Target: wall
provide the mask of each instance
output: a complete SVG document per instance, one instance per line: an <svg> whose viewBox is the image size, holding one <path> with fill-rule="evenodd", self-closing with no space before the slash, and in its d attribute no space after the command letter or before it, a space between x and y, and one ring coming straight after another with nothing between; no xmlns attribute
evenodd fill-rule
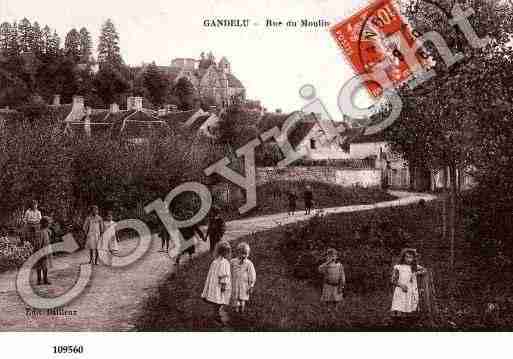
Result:
<svg viewBox="0 0 513 359"><path fill-rule="evenodd" d="M297 151L306 154L304 157L306 159L313 160L336 159L350 159L350 153L343 150L337 142L338 141L333 141L330 143L323 143L324 137L323 133L318 124L316 124L309 132L308 134L297 147ZM314 150L311 146L311 139L315 139L316 144L316 148Z"/></svg>
<svg viewBox="0 0 513 359"><path fill-rule="evenodd" d="M388 152L388 144L385 142L370 142L368 143L350 143L350 158L356 159L360 159L364 158L375 155L379 160L380 154L380 147L383 153Z"/></svg>
<svg viewBox="0 0 513 359"><path fill-rule="evenodd" d="M283 181L311 181L336 184L346 187L358 185L365 187L381 186L382 171L378 169L347 169L334 167L320 166L314 166L308 167L288 167L284 168L268 167L261 167L257 168L257 186L268 182Z"/></svg>

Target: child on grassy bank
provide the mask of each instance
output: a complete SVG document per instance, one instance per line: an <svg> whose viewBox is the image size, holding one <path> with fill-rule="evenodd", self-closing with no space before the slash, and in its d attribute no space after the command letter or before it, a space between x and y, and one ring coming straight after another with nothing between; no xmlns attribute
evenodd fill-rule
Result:
<svg viewBox="0 0 513 359"><path fill-rule="evenodd" d="M346 281L344 268L339 259L339 255L337 250L330 247L327 251L326 261L319 266L318 270L323 276L323 289L321 297L321 301L326 303L329 307L336 307L338 303L343 300L343 292Z"/></svg>
<svg viewBox="0 0 513 359"><path fill-rule="evenodd" d="M222 241L217 244L216 249L216 254L215 258L211 264L209 270L201 297L207 302L212 304L215 311L214 317L223 324L227 324L227 316L224 307L230 303L231 291L231 271L229 259L231 252L230 243Z"/></svg>
<svg viewBox="0 0 513 359"><path fill-rule="evenodd" d="M417 259L418 255L416 249L406 248L401 251L399 263L393 267L392 282L394 286L394 290L391 308L392 318L394 328L403 329L407 329L415 325L418 318L419 294L419 290L417 282L417 275L425 273L425 269L417 264Z"/></svg>
<svg viewBox="0 0 513 359"><path fill-rule="evenodd" d="M255 284L256 278L256 272L252 261L248 259L250 252L250 248L248 244L242 241L237 247L237 251L238 257L231 260L232 280L232 300L235 307L235 311L239 313L244 313L247 301L249 301L250 294Z"/></svg>

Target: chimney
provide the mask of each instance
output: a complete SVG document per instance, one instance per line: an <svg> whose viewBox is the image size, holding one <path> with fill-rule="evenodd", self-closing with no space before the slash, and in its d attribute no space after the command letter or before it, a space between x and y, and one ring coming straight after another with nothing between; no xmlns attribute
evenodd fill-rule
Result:
<svg viewBox="0 0 513 359"><path fill-rule="evenodd" d="M130 96L131 97L127 97L127 110L129 111L133 109L134 109L134 97Z"/></svg>
<svg viewBox="0 0 513 359"><path fill-rule="evenodd" d="M84 98L81 96L73 96L72 110L73 112L78 111L83 111L84 109Z"/></svg>
<svg viewBox="0 0 513 359"><path fill-rule="evenodd" d="M141 111L143 108L143 98L141 97L134 97L134 109L138 111Z"/></svg>
<svg viewBox="0 0 513 359"><path fill-rule="evenodd" d="M163 108L164 109L159 109L158 112L158 116L165 116L167 113L168 112L167 109Z"/></svg>
<svg viewBox="0 0 513 359"><path fill-rule="evenodd" d="M56 106L60 106L61 96L57 94L53 96L53 105Z"/></svg>
<svg viewBox="0 0 513 359"><path fill-rule="evenodd" d="M118 113L119 111L119 105L116 103L112 103L110 106L110 113L113 114Z"/></svg>

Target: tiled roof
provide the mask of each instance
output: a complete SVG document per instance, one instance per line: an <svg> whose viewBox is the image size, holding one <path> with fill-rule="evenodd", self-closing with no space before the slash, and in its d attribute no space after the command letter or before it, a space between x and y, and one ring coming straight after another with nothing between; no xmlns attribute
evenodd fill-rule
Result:
<svg viewBox="0 0 513 359"><path fill-rule="evenodd" d="M229 74L226 74L228 81L229 87L238 88L244 88L244 87L239 79L232 74L231 73L227 73Z"/></svg>
<svg viewBox="0 0 513 359"><path fill-rule="evenodd" d="M168 122L169 125L174 126L178 123L182 124L186 122L189 118L197 112L197 110L192 110L188 111L171 112L165 115L161 116L159 116L159 118L167 122Z"/></svg>
<svg viewBox="0 0 513 359"><path fill-rule="evenodd" d="M290 116L303 116L300 122L295 126L289 134L289 140L292 146L295 147L300 144L310 131L314 127L316 123L316 119L310 115L305 116L297 111L289 114L275 114L273 113L267 114L261 117L257 125L260 134L276 126L281 129L285 122Z"/></svg>

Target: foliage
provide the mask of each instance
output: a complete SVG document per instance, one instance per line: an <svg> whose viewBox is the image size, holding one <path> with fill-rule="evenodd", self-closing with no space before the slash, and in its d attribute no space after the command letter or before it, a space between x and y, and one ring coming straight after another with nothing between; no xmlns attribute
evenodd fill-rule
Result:
<svg viewBox="0 0 513 359"><path fill-rule="evenodd" d="M51 108L44 105L30 105L20 109L19 118L9 119L4 128L0 144L0 186L3 190L0 197L0 212L5 216L27 207L31 199L39 199L44 214L71 221L74 216L82 217L85 209L92 204L98 204L103 209L114 208L119 216L130 215L130 210L164 196L173 188L179 184L183 174L183 151L188 146L177 137L169 138L153 138L150 147L127 147L124 142L110 136L81 137L77 135L72 138L64 134L62 127Z"/></svg>
<svg viewBox="0 0 513 359"><path fill-rule="evenodd" d="M65 39L64 52L66 55L71 57L75 60L79 60L81 56L81 38L79 32L74 28L68 32Z"/></svg>
<svg viewBox="0 0 513 359"><path fill-rule="evenodd" d="M0 237L0 272L21 267L26 260L32 255L33 249L30 243L26 242L22 243L17 239L10 238L6 237Z"/></svg>
<svg viewBox="0 0 513 359"><path fill-rule="evenodd" d="M100 64L100 66L107 65L111 67L118 68L123 64L123 60L121 56L119 44L119 34L118 34L114 24L111 19L107 19L103 25L101 30L101 34L99 39L98 50L98 61Z"/></svg>
<svg viewBox="0 0 513 359"><path fill-rule="evenodd" d="M168 94L170 85L168 77L161 73L155 63L153 61L146 69L143 75L143 86L147 89L149 98L152 103L156 105L162 105L166 102L166 98Z"/></svg>
<svg viewBox="0 0 513 359"><path fill-rule="evenodd" d="M92 46L93 48L91 36L87 28L83 27L80 30L79 34L80 46L80 62L84 63L88 63L90 61L92 54Z"/></svg>
<svg viewBox="0 0 513 359"><path fill-rule="evenodd" d="M172 90L172 94L180 100L180 104L179 109L183 111L187 111L192 109L194 104L195 96L195 92L193 84L186 78L182 76L175 85Z"/></svg>
<svg viewBox="0 0 513 359"><path fill-rule="evenodd" d="M95 76L93 82L97 91L102 95L103 100L107 103L111 103L115 101L117 95L124 92L129 89L129 84L125 78L122 74L116 67L104 64L99 71Z"/></svg>

